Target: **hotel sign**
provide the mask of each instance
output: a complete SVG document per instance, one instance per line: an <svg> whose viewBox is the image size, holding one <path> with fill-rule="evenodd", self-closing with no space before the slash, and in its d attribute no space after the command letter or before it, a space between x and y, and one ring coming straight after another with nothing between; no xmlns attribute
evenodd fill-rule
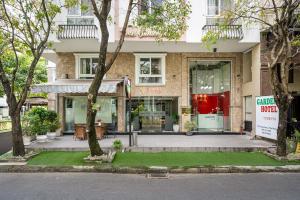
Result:
<svg viewBox="0 0 300 200"><path fill-rule="evenodd" d="M256 135L267 138L275 140L277 140L277 132L279 120L279 111L274 98L273 96L258 96L260 97L256 97Z"/></svg>

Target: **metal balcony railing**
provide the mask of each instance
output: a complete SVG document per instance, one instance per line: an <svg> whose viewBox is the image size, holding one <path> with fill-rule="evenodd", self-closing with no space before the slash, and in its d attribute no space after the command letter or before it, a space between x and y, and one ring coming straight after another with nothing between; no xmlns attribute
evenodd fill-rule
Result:
<svg viewBox="0 0 300 200"><path fill-rule="evenodd" d="M219 39L223 38L226 39L242 39L243 37L243 33L242 26L240 25L206 25L202 28L204 36L207 32L212 32L216 33Z"/></svg>
<svg viewBox="0 0 300 200"><path fill-rule="evenodd" d="M57 35L58 39L90 39L97 38L97 29L98 29L96 25L59 25L58 27L58 31Z"/></svg>

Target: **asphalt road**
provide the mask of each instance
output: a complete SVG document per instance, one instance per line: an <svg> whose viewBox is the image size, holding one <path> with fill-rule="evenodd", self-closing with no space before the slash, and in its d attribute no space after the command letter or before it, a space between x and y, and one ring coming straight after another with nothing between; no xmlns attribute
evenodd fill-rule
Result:
<svg viewBox="0 0 300 200"><path fill-rule="evenodd" d="M0 133L0 155L8 151L12 148L12 142L11 133L9 132L5 132L7 133Z"/></svg>
<svg viewBox="0 0 300 200"><path fill-rule="evenodd" d="M58 200L62 199L71 200L82 200L86 199L99 200L199 200L214 200L218 199L223 200L274 200L299 199L300 174L242 174L188 175L173 175L168 179L147 179L142 175L99 174L60 173L38 173L34 174L0 174L0 200Z"/></svg>

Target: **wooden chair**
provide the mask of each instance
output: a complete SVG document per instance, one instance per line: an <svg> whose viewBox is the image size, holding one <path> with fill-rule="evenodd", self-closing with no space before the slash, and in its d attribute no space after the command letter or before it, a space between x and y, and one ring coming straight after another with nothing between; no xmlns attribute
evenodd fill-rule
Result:
<svg viewBox="0 0 300 200"><path fill-rule="evenodd" d="M99 125L95 125L96 133L97 140L98 139L100 140L103 139L106 132L106 127L102 122L102 124L100 127Z"/></svg>
<svg viewBox="0 0 300 200"><path fill-rule="evenodd" d="M84 124L75 124L75 128L74 139L77 140L75 139L86 140L87 138L86 129L86 125Z"/></svg>

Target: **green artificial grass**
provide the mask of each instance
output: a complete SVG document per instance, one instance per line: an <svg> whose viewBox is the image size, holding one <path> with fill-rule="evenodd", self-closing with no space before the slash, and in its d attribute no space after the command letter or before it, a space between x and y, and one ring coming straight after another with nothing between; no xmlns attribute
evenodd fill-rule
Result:
<svg viewBox="0 0 300 200"><path fill-rule="evenodd" d="M267 156L259 152L215 152L169 152L147 153L124 152L126 153L117 153L112 166L119 167L143 167L156 166L179 167L213 166L235 165L242 166L276 166L292 164L300 164L300 162L290 162L278 161ZM28 165L62 166L85 165L92 165L84 162L83 158L88 156L90 152L58 152L54 151L52 152L42 152L28 161Z"/></svg>
<svg viewBox="0 0 300 200"><path fill-rule="evenodd" d="M54 152L48 151L50 152L42 152L28 161L27 165L37 165L56 166L65 166L82 165L86 165L88 164L84 162L84 157L87 157L89 154L89 152L59 152L61 151Z"/></svg>
<svg viewBox="0 0 300 200"><path fill-rule="evenodd" d="M262 153L258 152L193 152L170 152L148 153L143 153L129 152L127 153L118 153L115 158L113 162L113 166L143 167L156 166L179 167L211 166L223 166L227 165L246 166L277 166L289 164L300 164L300 162L286 162L278 161L267 156Z"/></svg>

